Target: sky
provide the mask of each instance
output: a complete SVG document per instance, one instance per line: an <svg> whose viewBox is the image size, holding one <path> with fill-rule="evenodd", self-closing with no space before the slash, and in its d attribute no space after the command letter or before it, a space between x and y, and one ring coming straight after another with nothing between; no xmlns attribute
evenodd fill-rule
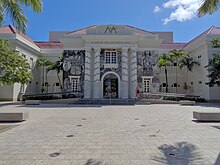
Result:
<svg viewBox="0 0 220 165"><path fill-rule="evenodd" d="M187 42L202 33L213 25L219 27L220 27L220 10L212 15L207 15L203 17L197 17L197 10L201 4L201 0L64 0L60 1L54 0L43 0L43 11L39 14L34 13L28 8L23 9L28 19L28 30L26 34L34 40L37 41L48 41L49 31L71 31L87 27L93 25L110 24L129 25L149 31L170 31L174 33L174 42ZM8 17L5 24L11 23L9 17Z"/></svg>

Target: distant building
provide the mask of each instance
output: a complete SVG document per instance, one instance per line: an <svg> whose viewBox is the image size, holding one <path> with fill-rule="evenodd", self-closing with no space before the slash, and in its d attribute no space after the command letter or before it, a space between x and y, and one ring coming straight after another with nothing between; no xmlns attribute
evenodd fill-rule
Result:
<svg viewBox="0 0 220 165"><path fill-rule="evenodd" d="M52 61L57 61L59 56L64 55L63 68L63 73L60 74L63 87L62 91L64 96L77 93L78 97L95 99L110 98L136 98L141 92L141 96L160 92L164 92L167 84L170 93L185 93L200 96L208 100L220 100L220 88L216 86L211 88L205 84L208 80L207 76L209 72L204 67L212 57L213 53L217 53L220 49L211 47L210 42L213 38L220 37L220 28L212 27L197 37L186 43L177 43L173 42L173 32L151 32L126 25L97 25L70 32L50 32L48 42L37 42L20 33L13 27L13 26L10 25L0 28L0 38L6 39L10 41L14 49L20 52L23 57L30 63L33 74L33 80L27 85L16 84L9 86L0 87L0 100L16 100L22 94L41 94L43 88L45 93L46 86L49 93L61 92L60 85L55 71L50 71L47 76L42 72L42 68L35 68L37 58L44 57ZM193 72L189 72L187 84L188 88L185 92L184 88L186 81L186 69L181 70L176 65L168 67L168 85L165 81L164 68L158 68L157 63L158 58L163 52L168 52L173 49L188 51L194 60L199 62L201 66L195 66Z"/></svg>

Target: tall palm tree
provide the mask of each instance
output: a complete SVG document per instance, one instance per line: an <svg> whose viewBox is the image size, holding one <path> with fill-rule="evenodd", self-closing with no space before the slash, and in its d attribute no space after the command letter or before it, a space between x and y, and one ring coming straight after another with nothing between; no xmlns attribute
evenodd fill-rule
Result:
<svg viewBox="0 0 220 165"><path fill-rule="evenodd" d="M43 57L41 57L37 59L37 61L36 66L38 67L42 66L42 90L41 88L42 93L43 93L45 89L44 88L45 84L47 88L46 89L47 93L48 92L48 88L47 75L48 72L47 69L48 68L52 66L53 62L50 61ZM46 71L46 78L45 75L45 69ZM45 77L45 82L44 80ZM46 80L46 85L45 83ZM46 66L46 70L45 68Z"/></svg>
<svg viewBox="0 0 220 165"><path fill-rule="evenodd" d="M179 50L174 49L169 51L171 54L170 53L171 58L171 62L174 64L175 62L176 66L176 93L178 93L178 87L177 78L178 80L177 73L177 69L179 65L179 60L183 59L184 57L189 56L188 52L183 52L185 51Z"/></svg>
<svg viewBox="0 0 220 165"><path fill-rule="evenodd" d="M166 88L166 93L168 93L168 83L167 70L167 66L170 66L171 62L171 56L169 54L163 53L159 58L158 62L158 66L161 67L165 67L165 74Z"/></svg>
<svg viewBox="0 0 220 165"><path fill-rule="evenodd" d="M198 14L200 17L205 15L208 14L210 14L208 15L212 14L217 11L220 4L220 0L202 0L202 3L199 9L198 10Z"/></svg>
<svg viewBox="0 0 220 165"><path fill-rule="evenodd" d="M63 69L63 56L62 56L58 58L60 59L47 68L47 70L48 72L52 70L56 70L57 76L60 86L61 92L63 88L59 74L60 74L60 73Z"/></svg>
<svg viewBox="0 0 220 165"><path fill-rule="evenodd" d="M187 56L182 59L180 61L179 67L182 69L184 66L186 69L186 78L185 85L184 90L185 88L185 93L186 93L188 86L187 87L188 75L188 71L192 72L194 65L201 65L196 61L194 61L192 57L188 56Z"/></svg>
<svg viewBox="0 0 220 165"><path fill-rule="evenodd" d="M18 30L24 33L26 32L27 28L27 19L23 11L23 8L24 6L31 7L31 8L34 12L39 13L42 11L42 0L0 0L0 25L1 27L3 23L6 16L9 15L10 15L12 22L16 27Z"/></svg>

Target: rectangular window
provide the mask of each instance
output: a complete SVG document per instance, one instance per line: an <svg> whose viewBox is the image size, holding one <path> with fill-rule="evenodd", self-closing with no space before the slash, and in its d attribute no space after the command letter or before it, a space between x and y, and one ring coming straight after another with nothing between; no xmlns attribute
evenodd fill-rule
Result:
<svg viewBox="0 0 220 165"><path fill-rule="evenodd" d="M106 51L105 54L105 63L108 64L117 64L117 52L115 51Z"/></svg>
<svg viewBox="0 0 220 165"><path fill-rule="evenodd" d="M144 80L144 92L149 93L150 91L150 80Z"/></svg>
<svg viewBox="0 0 220 165"><path fill-rule="evenodd" d="M105 63L110 64L111 62L111 56L110 52L106 52L105 59Z"/></svg>
<svg viewBox="0 0 220 165"><path fill-rule="evenodd" d="M115 64L117 63L117 59L116 52L112 52L112 63Z"/></svg>
<svg viewBox="0 0 220 165"><path fill-rule="evenodd" d="M73 92L78 91L78 78L73 78L71 79L72 83L72 91L75 91Z"/></svg>

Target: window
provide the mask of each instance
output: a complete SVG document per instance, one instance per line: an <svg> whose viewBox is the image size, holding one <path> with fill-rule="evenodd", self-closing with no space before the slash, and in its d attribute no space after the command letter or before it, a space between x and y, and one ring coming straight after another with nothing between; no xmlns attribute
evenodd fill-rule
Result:
<svg viewBox="0 0 220 165"><path fill-rule="evenodd" d="M30 58L30 67L33 68L34 62L33 58L31 56Z"/></svg>
<svg viewBox="0 0 220 165"><path fill-rule="evenodd" d="M22 54L22 56L25 60L26 59L26 55Z"/></svg>
<svg viewBox="0 0 220 165"><path fill-rule="evenodd" d="M166 83L163 83L162 86L165 87L166 87ZM168 85L167 84L167 86L168 86Z"/></svg>
<svg viewBox="0 0 220 165"><path fill-rule="evenodd" d="M78 78L73 78L71 79L72 83L72 91L78 91Z"/></svg>
<svg viewBox="0 0 220 165"><path fill-rule="evenodd" d="M117 52L115 51L106 51L105 54L105 63L108 64L117 64Z"/></svg>
<svg viewBox="0 0 220 165"><path fill-rule="evenodd" d="M150 91L150 80L144 80L144 92L145 92L149 93Z"/></svg>

